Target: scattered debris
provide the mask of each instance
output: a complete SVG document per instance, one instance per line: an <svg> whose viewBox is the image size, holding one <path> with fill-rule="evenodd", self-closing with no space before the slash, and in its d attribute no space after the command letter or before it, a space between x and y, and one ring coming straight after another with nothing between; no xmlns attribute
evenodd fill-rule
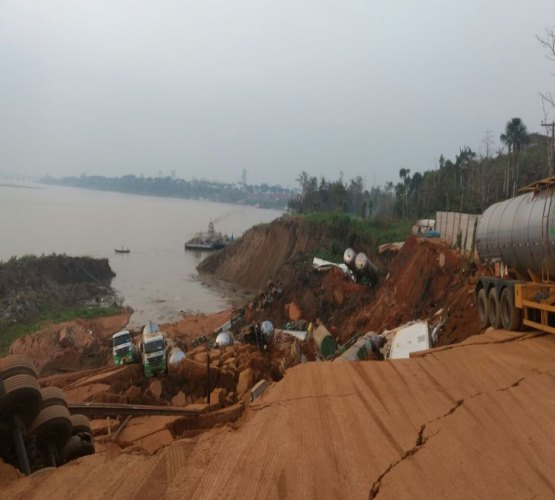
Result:
<svg viewBox="0 0 555 500"><path fill-rule="evenodd" d="M323 359L331 359L335 355L337 348L337 341L323 324L321 324L313 331L313 338L318 352Z"/></svg>
<svg viewBox="0 0 555 500"><path fill-rule="evenodd" d="M338 264L315 257L314 256L312 265L313 269L319 272L326 272L333 268L338 268L346 276L352 281L356 281L356 278L353 273L351 269L345 264Z"/></svg>
<svg viewBox="0 0 555 500"><path fill-rule="evenodd" d="M363 336L359 337L356 341L333 361L355 361L372 359L379 360L383 360L384 356L381 350L384 346L386 342L385 338L373 332L369 332Z"/></svg>
<svg viewBox="0 0 555 500"><path fill-rule="evenodd" d="M308 331L300 331L290 330L280 329L276 329L274 330L275 334L274 340L277 340L278 336L284 335L291 336L301 341L306 341L308 338Z"/></svg>
<svg viewBox="0 0 555 500"><path fill-rule="evenodd" d="M264 379L262 379L252 388L250 392L251 396L251 401L254 401L262 395L269 386L269 383Z"/></svg>
<svg viewBox="0 0 555 500"><path fill-rule="evenodd" d="M406 324L389 331L384 332L382 335L387 341L385 348L387 359L402 359L409 358L411 353L429 349L431 345L429 329L427 320L423 321L417 321Z"/></svg>

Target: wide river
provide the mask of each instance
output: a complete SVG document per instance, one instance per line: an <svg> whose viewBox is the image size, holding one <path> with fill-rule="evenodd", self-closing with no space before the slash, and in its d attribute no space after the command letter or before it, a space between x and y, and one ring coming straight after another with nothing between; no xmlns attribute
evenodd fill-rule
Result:
<svg viewBox="0 0 555 500"><path fill-rule="evenodd" d="M210 221L214 222L216 230L238 237L253 225L270 221L280 216L281 212L244 206L201 201L122 194L53 186L36 185L23 187L0 184L0 262L13 256L49 254L53 252L76 256L107 257L116 276L111 284L134 312L131 320L132 326L138 326L150 319L159 322L175 321L185 312L215 312L229 307L233 298L218 287L202 285L195 268L207 252L184 251L184 243L198 231L206 231ZM129 254L115 254L114 249L123 247L131 249Z"/></svg>

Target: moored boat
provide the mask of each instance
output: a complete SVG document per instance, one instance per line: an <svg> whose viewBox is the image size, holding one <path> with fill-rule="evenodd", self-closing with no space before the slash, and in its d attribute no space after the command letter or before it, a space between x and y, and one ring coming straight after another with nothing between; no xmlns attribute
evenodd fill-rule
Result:
<svg viewBox="0 0 555 500"><path fill-rule="evenodd" d="M208 232L198 233L184 245L186 250L203 250L208 251L217 250L223 248L234 240L233 236L229 236L220 232L215 232L214 225L211 221L208 227Z"/></svg>

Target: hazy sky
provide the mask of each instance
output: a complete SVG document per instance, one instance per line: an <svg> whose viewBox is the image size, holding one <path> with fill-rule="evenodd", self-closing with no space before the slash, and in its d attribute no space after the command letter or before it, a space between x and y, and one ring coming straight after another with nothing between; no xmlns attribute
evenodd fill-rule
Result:
<svg viewBox="0 0 555 500"><path fill-rule="evenodd" d="M540 131L543 114L538 92L555 89L555 62L548 61L536 38L548 26L555 26L555 0L373 0L251 0L174 0L0 0L0 171L37 175L123 174L166 175L175 170L178 176L237 181L245 167L249 183L269 182L292 186L301 170L335 179L342 170L347 178L362 174L369 185L397 179L400 167L420 172L436 165L440 153L452 159L464 144L478 151L486 130L491 129L496 142L510 117L520 116L531 131Z"/></svg>

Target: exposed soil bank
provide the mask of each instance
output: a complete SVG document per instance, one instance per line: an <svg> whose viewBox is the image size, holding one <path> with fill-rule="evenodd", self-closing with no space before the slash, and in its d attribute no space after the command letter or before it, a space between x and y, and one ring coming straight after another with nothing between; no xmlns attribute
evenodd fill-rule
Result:
<svg viewBox="0 0 555 500"><path fill-rule="evenodd" d="M109 341L112 334L124 328L129 321L130 313L127 311L115 316L101 317L90 319L79 319L59 324L51 324L35 333L18 338L11 346L11 354L22 354L32 358L39 374L44 375L60 372L68 372L106 365L111 356Z"/></svg>
<svg viewBox="0 0 555 500"><path fill-rule="evenodd" d="M275 278L279 270L285 263L293 261L302 254L313 254L318 248L329 248L334 244L341 250L354 245L357 249L371 255L372 249L369 241L362 241L350 233L349 229L338 227L331 231L327 228L321 228L309 224L297 217L291 216L285 216L268 224L255 226L248 231L238 240L220 252L208 257L199 264L198 271L206 273L211 273L222 279L252 290L260 290L270 278Z"/></svg>
<svg viewBox="0 0 555 500"><path fill-rule="evenodd" d="M26 321L38 316L44 310L59 307L66 308L77 305L102 297L114 295L109 287L111 279L115 276L110 267L107 259L95 259L88 257L72 257L55 254L41 257L29 256L11 260L4 263L0 262L0 320L13 322L18 321Z"/></svg>
<svg viewBox="0 0 555 500"><path fill-rule="evenodd" d="M308 323L321 319L340 342L347 342L353 335L374 331L379 333L410 321L427 319L432 326L438 326L439 345L449 344L481 332L475 307L473 287L468 284L468 261L442 241L424 238L408 237L400 252L386 265L381 264L382 274L380 281L375 288L352 282L335 268L325 273L317 273L311 269L312 255L308 252L300 252L288 259L276 269L272 265L272 277L280 282L283 294L269 301L264 299L265 290L261 294L262 299L252 302L245 310L245 322L271 320L276 327L283 327L288 321L302 319ZM242 248L246 255L223 259L220 267L229 279L235 279L235 271L242 273L256 268L246 262L256 260L258 251L248 246ZM283 221L271 231L263 228L257 237L262 237L268 230L267 239L262 239L259 246L281 246L275 241L270 245L269 239L276 237L283 228ZM310 241L306 234L293 223L297 235L296 240ZM284 247L292 243L288 233L283 233ZM272 264L280 259L269 258ZM243 267L237 267L239 261Z"/></svg>

